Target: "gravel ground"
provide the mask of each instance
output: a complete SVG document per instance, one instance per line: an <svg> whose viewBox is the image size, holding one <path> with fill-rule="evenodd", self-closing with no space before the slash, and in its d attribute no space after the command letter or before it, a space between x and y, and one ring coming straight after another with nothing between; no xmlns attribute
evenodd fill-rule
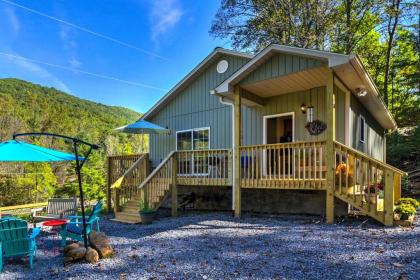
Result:
<svg viewBox="0 0 420 280"><path fill-rule="evenodd" d="M79 263L63 267L61 254L42 249L47 247L50 236L44 235L38 238L39 248L38 257L33 270L29 270L26 260L14 260L5 264L0 279L179 279L382 279L420 279L420 227L410 228L385 228L371 221L352 219L333 225L327 225L317 217L299 216L246 216L239 220L233 218L227 213L194 213L175 218L162 218L149 225L126 225L103 219L101 223L102 230L109 236L116 251L116 257L101 261L96 264Z"/></svg>

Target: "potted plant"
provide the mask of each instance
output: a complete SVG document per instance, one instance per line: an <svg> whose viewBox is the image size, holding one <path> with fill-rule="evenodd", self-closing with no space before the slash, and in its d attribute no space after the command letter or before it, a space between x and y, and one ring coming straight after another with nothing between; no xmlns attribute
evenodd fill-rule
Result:
<svg viewBox="0 0 420 280"><path fill-rule="evenodd" d="M156 211L154 209L150 207L147 201L140 201L139 208L139 213L141 220L142 223L145 224L151 224L155 218Z"/></svg>
<svg viewBox="0 0 420 280"><path fill-rule="evenodd" d="M411 220L413 219L415 214L416 214L416 208L412 205L408 203L401 203L401 204L397 206L394 212L400 215L400 220Z"/></svg>
<svg viewBox="0 0 420 280"><path fill-rule="evenodd" d="M420 205L420 204L416 199L412 198L400 198L398 202L395 204L398 205L405 204L409 204L413 206L413 207L417 209Z"/></svg>
<svg viewBox="0 0 420 280"><path fill-rule="evenodd" d="M368 186L365 190L365 197L367 202L374 204L376 204L378 200L378 194L383 191L383 184L379 183L380 184L373 184Z"/></svg>

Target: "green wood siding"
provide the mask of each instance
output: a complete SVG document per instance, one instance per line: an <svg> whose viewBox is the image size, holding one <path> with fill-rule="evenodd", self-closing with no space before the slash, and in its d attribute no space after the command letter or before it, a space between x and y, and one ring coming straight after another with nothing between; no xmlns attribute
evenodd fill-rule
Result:
<svg viewBox="0 0 420 280"><path fill-rule="evenodd" d="M270 58L259 66L259 67L240 82L241 85L274 78L280 76L287 75L291 73L296 72L307 70L313 68L319 67L325 64L321 61L314 59L309 58L283 54L275 54Z"/></svg>
<svg viewBox="0 0 420 280"><path fill-rule="evenodd" d="M210 90L216 87L247 62L250 59L234 56L222 56L214 63L208 66L201 75L192 82L160 111L149 120L164 127L168 127L172 132L171 135L151 135L150 140L150 156L153 166L156 166L170 151L175 150L176 136L175 131L204 127L210 127L210 149L226 148L230 148L232 139L231 126L231 107L220 103L218 97L210 95ZM228 70L222 74L217 73L216 68L217 62L223 59L227 60L229 64Z"/></svg>
<svg viewBox="0 0 420 280"><path fill-rule="evenodd" d="M334 87L335 97L335 119L336 117L335 123L335 127L336 131L335 134L336 140L344 144L345 144L345 93L336 86Z"/></svg>
<svg viewBox="0 0 420 280"><path fill-rule="evenodd" d="M152 166L156 166L171 151L176 149L176 131L205 127L210 127L210 149L232 148L232 116L231 107L220 103L218 97L212 96L209 92L225 80L246 63L250 59L225 55L210 65L193 81L156 114L149 121L168 128L172 131L171 135L150 135L150 158L152 162ZM302 103L314 106L314 118L325 122L326 117L325 98L325 87L320 87L273 97L267 99L264 107L242 107L242 145L263 144L263 116L294 112L294 121L295 141L308 141L325 140L325 132L315 136L311 136L305 127L306 123L306 114L302 114L300 107ZM383 129L365 109L356 98L352 95L349 128L350 142L351 146L381 160L383 156ZM279 54L269 59L240 83L245 83L268 79L294 72L321 66L323 62L311 59ZM345 144L345 94L335 86L336 100L336 139ZM367 126L366 141L363 145L359 140L358 117L361 113L365 117ZM216 70L217 62L225 58L229 63L228 71L220 75Z"/></svg>
<svg viewBox="0 0 420 280"><path fill-rule="evenodd" d="M355 96L351 95L350 104L350 142L352 147L361 151L379 160L383 160L383 151L384 143L383 139L384 133L384 129L380 125L373 117L364 107ZM364 144L360 140L360 129L359 116L362 115L365 119L367 128L366 131L366 140Z"/></svg>
<svg viewBox="0 0 420 280"><path fill-rule="evenodd" d="M305 91L297 92L274 97L267 99L267 104L263 107L242 107L242 127L243 131L242 136L242 141L243 145L263 144L263 126L264 116L293 112L295 117L294 125L295 133L295 141L306 141L325 140L325 133L315 136L311 136L305 127L306 123L306 114L302 114L300 107L302 103L314 106L314 120L319 119L317 120L325 121L325 87L321 87Z"/></svg>

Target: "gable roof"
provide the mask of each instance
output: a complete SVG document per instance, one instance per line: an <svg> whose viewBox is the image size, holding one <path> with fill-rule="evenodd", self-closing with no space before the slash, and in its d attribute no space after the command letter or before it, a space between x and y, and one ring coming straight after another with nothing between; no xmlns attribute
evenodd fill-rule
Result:
<svg viewBox="0 0 420 280"><path fill-rule="evenodd" d="M214 89L214 93L218 95L225 96L232 94L233 86L237 84L249 74L270 58L274 53L282 53L317 59L326 62L329 68L331 68L340 80L354 93L356 89L364 88L369 93L363 97L357 97L380 124L383 128L390 129L394 129L397 127L396 123L379 94L379 91L358 56L354 54L346 55L323 51L272 44L261 51L231 76Z"/></svg>
<svg viewBox="0 0 420 280"><path fill-rule="evenodd" d="M240 52L235 51L217 47L202 61L191 71L178 83L168 92L150 109L140 118L140 120L147 119L151 117L163 106L169 102L179 93L184 89L208 67L211 64L215 62L219 58L224 55L238 56L251 59L255 56L253 54Z"/></svg>

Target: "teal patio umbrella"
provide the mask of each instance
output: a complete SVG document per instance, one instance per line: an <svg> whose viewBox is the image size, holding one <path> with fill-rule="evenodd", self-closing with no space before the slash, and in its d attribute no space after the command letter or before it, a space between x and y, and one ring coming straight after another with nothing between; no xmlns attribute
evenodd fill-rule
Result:
<svg viewBox="0 0 420 280"><path fill-rule="evenodd" d="M169 134L170 130L144 120L139 120L137 122L120 127L115 130L126 133L135 134Z"/></svg>
<svg viewBox="0 0 420 280"><path fill-rule="evenodd" d="M0 162L48 162L71 161L76 160L76 156L73 154L66 153L56 150L46 148L28 143L23 141L14 140L10 140L0 144ZM79 156L79 160L83 160L83 158Z"/></svg>
<svg viewBox="0 0 420 280"><path fill-rule="evenodd" d="M24 133L13 135L13 139L2 143L0 143L0 162L49 162L72 161L76 161L76 171L78 179L83 225L83 235L85 248L87 248L86 222L84 204L84 199L81 176L81 170L84 164L87 160L92 150L100 148L97 145L91 144L75 138L56 134L46 133ZM17 137L21 137L24 136L45 136L59 138L72 142L74 154L67 153L60 151L43 147L25 142L20 140L16 140ZM80 144L88 146L89 149L84 157L79 156L79 146Z"/></svg>

